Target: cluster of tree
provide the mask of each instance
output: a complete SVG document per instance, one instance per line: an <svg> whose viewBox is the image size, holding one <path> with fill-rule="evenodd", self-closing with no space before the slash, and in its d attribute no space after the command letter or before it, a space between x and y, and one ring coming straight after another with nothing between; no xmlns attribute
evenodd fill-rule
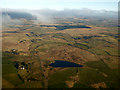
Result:
<svg viewBox="0 0 120 90"><path fill-rule="evenodd" d="M25 62L19 62L15 61L14 64L14 66L18 69L20 69L24 67L26 69L28 69L30 67L30 63L26 64Z"/></svg>
<svg viewBox="0 0 120 90"><path fill-rule="evenodd" d="M11 49L11 51L5 51L5 53L16 55L20 54L19 53L18 50L14 49Z"/></svg>

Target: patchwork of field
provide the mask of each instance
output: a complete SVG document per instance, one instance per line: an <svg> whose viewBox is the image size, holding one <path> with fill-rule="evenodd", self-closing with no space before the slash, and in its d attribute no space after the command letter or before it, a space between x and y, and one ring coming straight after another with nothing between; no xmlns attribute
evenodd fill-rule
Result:
<svg viewBox="0 0 120 90"><path fill-rule="evenodd" d="M83 21L87 22L88 20L88 23L81 23L71 22L68 18L69 23L63 20L62 23L60 22L56 24L45 24L47 25L40 24L36 24L32 23L32 19L31 21L26 21L24 25L20 25L8 26L3 27L2 44L3 59L2 63L3 75L3 88L119 88L119 81L120 79L118 73L118 37L118 27L108 26L108 24L106 20L106 24L90 24L90 20L89 19L83 20ZM83 65L83 67L65 68L57 68L49 66L51 63L55 61L56 60L61 60L68 61ZM75 20L81 20L80 18L75 18L77 19L72 18ZM82 28L80 27L82 24Z"/></svg>

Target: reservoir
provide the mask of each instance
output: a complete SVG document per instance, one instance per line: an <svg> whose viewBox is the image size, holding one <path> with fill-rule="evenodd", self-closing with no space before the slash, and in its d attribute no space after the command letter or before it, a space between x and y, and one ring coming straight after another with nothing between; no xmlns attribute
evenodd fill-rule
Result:
<svg viewBox="0 0 120 90"><path fill-rule="evenodd" d="M83 25L40 25L40 27L56 27L56 30L62 30L66 29L79 28L91 28L91 27Z"/></svg>
<svg viewBox="0 0 120 90"><path fill-rule="evenodd" d="M50 64L49 66L56 67L83 67L83 65L78 64L71 62L65 61L55 60L55 62Z"/></svg>

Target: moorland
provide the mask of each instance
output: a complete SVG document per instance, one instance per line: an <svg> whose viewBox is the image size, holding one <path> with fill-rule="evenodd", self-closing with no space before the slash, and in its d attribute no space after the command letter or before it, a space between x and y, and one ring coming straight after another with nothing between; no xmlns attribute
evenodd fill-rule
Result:
<svg viewBox="0 0 120 90"><path fill-rule="evenodd" d="M9 12L7 15L10 17L11 21L6 24L3 23L2 38L2 78L2 87L5 88L119 88L119 81L120 79L118 73L118 40L119 42L118 34L117 19L111 18L86 17L76 16L63 17L61 16L53 16L55 23L45 23L47 22L42 23L34 22L36 21L35 17L28 16L29 14L22 13L17 13ZM57 60L72 62L78 64L83 65L83 67L53 67L49 65ZM7 14L4 11L3 16ZM4 22L6 19L3 18Z"/></svg>

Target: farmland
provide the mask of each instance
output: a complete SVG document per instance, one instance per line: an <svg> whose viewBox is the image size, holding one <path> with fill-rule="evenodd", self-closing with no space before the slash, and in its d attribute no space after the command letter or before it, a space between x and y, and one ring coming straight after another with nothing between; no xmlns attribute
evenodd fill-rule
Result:
<svg viewBox="0 0 120 90"><path fill-rule="evenodd" d="M119 84L118 84L120 79L118 73L118 39L119 41L118 34L118 27L109 25L110 20L99 21L97 18L95 19L88 18L86 19L75 17L69 18L56 18L57 23L47 24L38 24L34 23L34 20L26 20L22 26L22 24L14 25L3 26L2 37L2 51L3 55L2 59L3 59L2 63L3 77L3 88L119 88ZM72 62L83 65L83 67L56 67L58 68L49 66L49 65L56 60L60 60ZM114 20L110 22L114 24Z"/></svg>

